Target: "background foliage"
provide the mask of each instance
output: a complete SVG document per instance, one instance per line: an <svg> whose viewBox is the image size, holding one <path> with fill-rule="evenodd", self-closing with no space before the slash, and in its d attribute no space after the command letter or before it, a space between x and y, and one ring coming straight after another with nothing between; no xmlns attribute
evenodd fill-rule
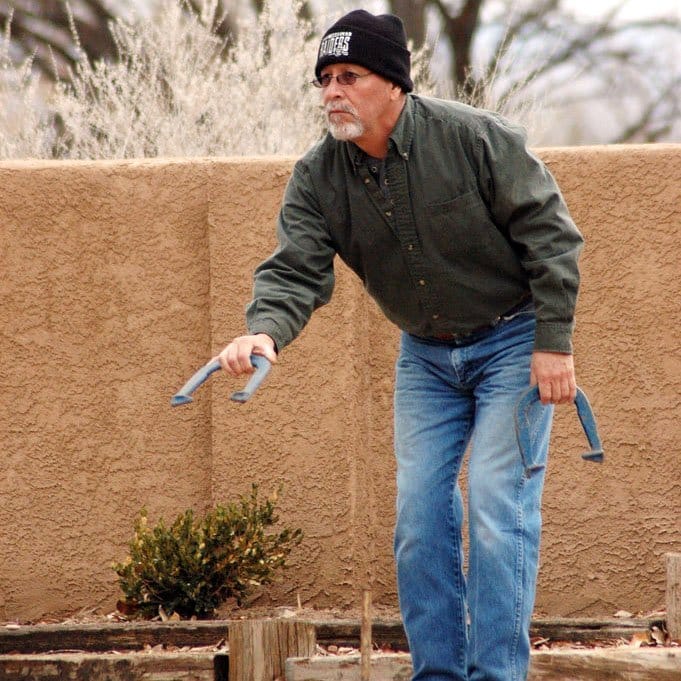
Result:
<svg viewBox="0 0 681 681"><path fill-rule="evenodd" d="M452 97L501 112L528 127L532 143L549 144L673 141L681 139L681 19L677 13L640 19L624 19L620 8L589 19L574 11L575 0L370 0L360 3L345 0L145 0L0 0L0 22L4 19L5 31L0 50L0 158L111 158L275 154L300 154L323 132L317 92L309 87L319 38L324 29L343 12L360 5L377 12L389 10L403 17L414 52L417 90L423 94Z"/></svg>

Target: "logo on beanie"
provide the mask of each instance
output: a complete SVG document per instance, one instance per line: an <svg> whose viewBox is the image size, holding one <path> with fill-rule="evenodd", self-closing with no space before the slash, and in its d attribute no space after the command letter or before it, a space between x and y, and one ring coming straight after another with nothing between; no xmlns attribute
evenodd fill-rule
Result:
<svg viewBox="0 0 681 681"><path fill-rule="evenodd" d="M318 58L329 56L337 57L349 55L350 39L352 35L352 31L343 31L330 34L324 37L320 45Z"/></svg>

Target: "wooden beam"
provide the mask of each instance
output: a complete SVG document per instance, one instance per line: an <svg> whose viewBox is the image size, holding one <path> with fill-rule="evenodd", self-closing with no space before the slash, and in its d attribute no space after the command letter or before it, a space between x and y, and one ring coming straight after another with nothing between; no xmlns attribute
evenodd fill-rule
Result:
<svg viewBox="0 0 681 681"><path fill-rule="evenodd" d="M665 557L666 559L666 621L668 634L672 640L681 642L681 553L667 553Z"/></svg>
<svg viewBox="0 0 681 681"><path fill-rule="evenodd" d="M228 638L228 621L182 621L165 623L159 622L145 622L78 624L18 625L12 628L0 627L0 654L35 654L69 650L73 651L94 652L134 650L140 650L147 646L164 645L168 647L199 647L212 645L217 646Z"/></svg>
<svg viewBox="0 0 681 681"><path fill-rule="evenodd" d="M55 681L55 679L106 679L110 681L206 681L214 681L219 678L217 674L217 657L225 658L214 653L187 653L150 652L146 653L104 654L85 654L79 653L44 655L0 655L0 678L4 681Z"/></svg>
<svg viewBox="0 0 681 681"><path fill-rule="evenodd" d="M149 622L70 624L14 625L0 626L0 654L39 653L62 650L100 651L117 650L136 650L161 644L170 647L195 647L217 645L228 637L228 620L212 620L211 621ZM537 619L532 622L531 636L557 641L592 643L599 641L629 640L635 635L648 631L654 626L662 629L665 625L664 618L644 619ZM316 628L317 642L323 645L334 645L358 648L360 643L360 620L321 619L312 621ZM372 622L372 640L377 646L391 648L396 651L408 651L408 645L400 618L373 617Z"/></svg>
<svg viewBox="0 0 681 681"><path fill-rule="evenodd" d="M625 679L629 681L678 681L681 677L681 649L660 647L638 648L621 648L598 648L586 650L557 650L532 653L530 673L527 681L594 681L594 679Z"/></svg>
<svg viewBox="0 0 681 681"><path fill-rule="evenodd" d="M360 654L361 658L360 681L370 681L371 669L372 635L372 595L369 589L363 590L363 605L361 622L360 643Z"/></svg>
<svg viewBox="0 0 681 681"><path fill-rule="evenodd" d="M285 681L356 681L360 676L361 660L359 655L340 655L338 656L321 656L309 658L291 658L287 660L286 667ZM373 655L371 659L371 677L373 681L404 681L411 678L412 668L410 655L403 653Z"/></svg>
<svg viewBox="0 0 681 681"><path fill-rule="evenodd" d="M313 624L306 622L278 619L269 620L245 620L231 623L229 627L229 681L272 681L283 678L287 657L313 656L316 651L316 643L315 628Z"/></svg>
<svg viewBox="0 0 681 681"><path fill-rule="evenodd" d="M581 650L565 649L532 653L528 681L593 681L597 679L626 679L630 681L678 681L681 677L681 649L660 647L642 648L631 648L614 648ZM288 659L286 667L286 681L356 681L359 675L360 656L334 656ZM412 669L410 656L405 653L373 655L371 662L372 681L403 681L410 678Z"/></svg>

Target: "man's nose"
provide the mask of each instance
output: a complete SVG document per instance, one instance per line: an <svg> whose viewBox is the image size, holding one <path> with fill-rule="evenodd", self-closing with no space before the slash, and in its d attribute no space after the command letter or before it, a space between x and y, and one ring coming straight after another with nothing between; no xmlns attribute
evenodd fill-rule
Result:
<svg viewBox="0 0 681 681"><path fill-rule="evenodd" d="M323 98L325 102L339 97L344 96L344 91L341 85L338 83L337 78L332 78L328 85L323 89Z"/></svg>

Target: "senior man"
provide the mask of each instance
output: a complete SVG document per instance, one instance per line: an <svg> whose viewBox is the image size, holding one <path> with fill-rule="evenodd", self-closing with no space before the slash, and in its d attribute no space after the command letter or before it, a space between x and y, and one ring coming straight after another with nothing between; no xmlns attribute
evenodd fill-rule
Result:
<svg viewBox="0 0 681 681"><path fill-rule="evenodd" d="M530 653L529 628L534 599L540 538L543 470L527 475L514 432L514 404L530 384L538 384L543 405L533 417L533 464L546 461L553 405L573 401L576 388L571 339L579 278L577 261L583 243L550 172L527 149L522 131L491 112L411 94L410 56L401 19L356 9L331 26L322 39L314 74L330 131L296 163L280 209L277 250L255 270L253 299L247 310L248 334L234 339L218 356L225 371L234 376L251 371L250 354L262 354L275 363L278 353L298 335L315 309L329 301L334 284L333 258L337 255L358 275L386 316L402 330L394 397L394 432L397 467L397 511L395 549L400 606L413 660L414 680L516 681L526 678ZM468 487L469 559L465 577L461 533L463 509L458 477L464 453L470 442Z"/></svg>

